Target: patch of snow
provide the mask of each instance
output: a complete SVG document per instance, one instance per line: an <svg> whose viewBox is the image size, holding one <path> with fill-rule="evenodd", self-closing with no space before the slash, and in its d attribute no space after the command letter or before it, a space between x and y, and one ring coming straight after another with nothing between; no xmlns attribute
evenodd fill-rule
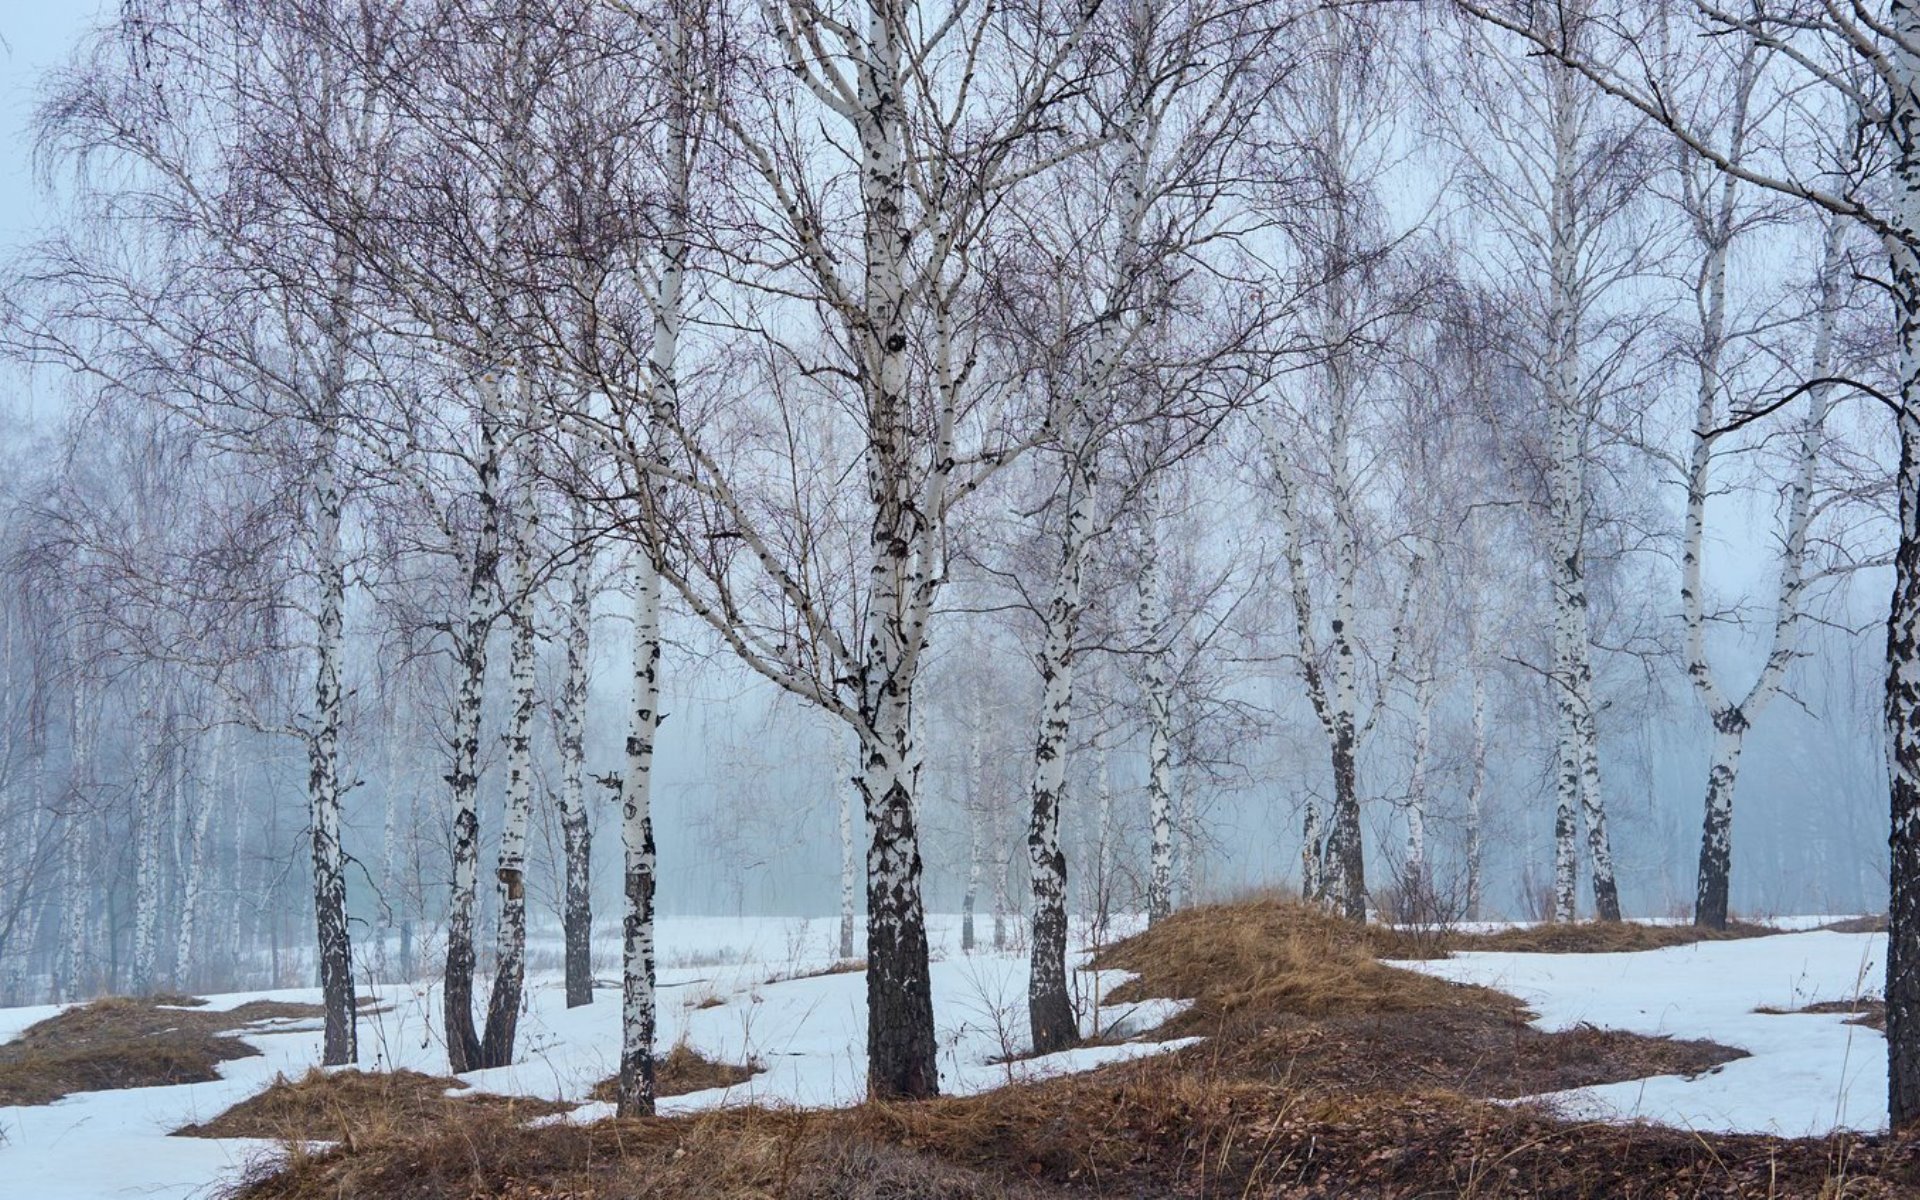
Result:
<svg viewBox="0 0 1920 1200"><path fill-rule="evenodd" d="M807 976L836 962L837 920L670 918L661 920L659 1049L683 1039L706 1055L727 1062L757 1061L766 1069L738 1085L661 1100L660 1111L674 1114L747 1101L809 1106L856 1104L865 1094L865 976L859 970ZM318 1061L321 1041L317 1021L266 1022L242 1035L264 1055L221 1064L221 1079L207 1083L77 1094L49 1106L0 1108L0 1196L37 1200L99 1200L122 1196L174 1200L201 1197L279 1147L270 1142L169 1137L181 1125L211 1119L283 1074L296 1078ZM1196 1039L1094 1045L1029 1060L1026 1005L1027 961L1019 951L961 953L957 916L929 921L941 1087L948 1094L978 1093L1016 1081L1092 1069L1106 1063L1177 1049ZM605 971L593 1005L568 1010L558 972L530 974L515 1064L462 1076L475 1090L583 1103L563 1120L589 1120L611 1113L611 1105L585 1102L592 1087L618 1070L620 992ZM446 1073L440 987L423 983L376 985L358 1023L362 1068ZM1181 1011L1183 1004L1159 1001L1112 1005L1097 1003L1128 977L1123 972L1074 972L1088 1035L1135 1036ZM213 995L201 1011L226 1011L254 999L318 1003L314 988ZM7 1037L59 1011L58 1005L0 1011L0 1033ZM1143 922L1116 922L1113 938Z"/></svg>
<svg viewBox="0 0 1920 1200"><path fill-rule="evenodd" d="M1878 1031L1847 1023L1847 1015L1794 1013L1812 1003L1879 997L1884 977L1886 935L1819 931L1687 945L1652 951L1592 954L1462 952L1449 959L1394 964L1450 980L1486 985L1516 995L1537 1014L1533 1024L1545 1030L1565 1030L1580 1025L1686 1039L1706 1039L1747 1051L1749 1055L1692 1079L1664 1076L1548 1094L1545 1099L1570 1117L1615 1120L1643 1119L1694 1130L1807 1136L1838 1130L1879 1131L1887 1127L1886 1043ZM1783 1010L1781 1014L1755 1012L1762 1007Z"/></svg>

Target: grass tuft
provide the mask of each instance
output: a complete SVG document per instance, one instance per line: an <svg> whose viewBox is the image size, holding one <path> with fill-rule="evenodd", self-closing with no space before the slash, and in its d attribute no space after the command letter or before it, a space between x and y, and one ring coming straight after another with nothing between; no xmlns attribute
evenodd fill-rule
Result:
<svg viewBox="0 0 1920 1200"><path fill-rule="evenodd" d="M328 1072L315 1067L295 1081L279 1076L272 1084L208 1122L190 1125L176 1131L180 1136L269 1139L289 1143L328 1141L356 1144L364 1139L390 1137L445 1122L457 1122L474 1111L484 1110L520 1120L571 1111L576 1105L471 1091L464 1081L406 1070L367 1072L352 1069Z"/></svg>
<svg viewBox="0 0 1920 1200"><path fill-rule="evenodd" d="M682 1039L674 1044L667 1054L656 1061L655 1092L656 1097L678 1096L711 1089L738 1086L766 1069L762 1063L754 1059L743 1065L722 1062L706 1056ZM617 1100L618 1075L597 1083L589 1095L596 1100L610 1102Z"/></svg>

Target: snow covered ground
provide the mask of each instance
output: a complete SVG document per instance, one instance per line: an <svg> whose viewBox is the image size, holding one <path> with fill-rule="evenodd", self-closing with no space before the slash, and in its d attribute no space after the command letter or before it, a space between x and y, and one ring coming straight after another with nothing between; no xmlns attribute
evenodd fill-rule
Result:
<svg viewBox="0 0 1920 1200"><path fill-rule="evenodd" d="M1886 1040L1878 1031L1847 1023L1847 1015L1794 1013L1810 1004L1880 997L1884 978L1886 935L1802 932L1759 938L1702 943L1637 953L1581 954L1463 953L1448 959L1398 964L1448 979L1491 986L1518 996L1537 1013L1536 1026L1555 1031L1585 1023L1604 1028L1689 1039L1703 1038L1748 1051L1750 1055L1692 1079L1667 1076L1554 1093L1552 1103L1570 1116L1598 1119L1642 1118L1684 1128L1797 1136L1822 1134L1837 1129L1876 1131L1887 1126ZM1758 1013L1759 1007L1786 1010L1779 1014Z"/></svg>
<svg viewBox="0 0 1920 1200"><path fill-rule="evenodd" d="M757 1059L767 1070L739 1086L662 1100L661 1111L679 1112L748 1099L813 1106L851 1104L864 1094L864 975L854 972L808 976L830 965L834 921L692 918L661 922L661 1048L684 1037L702 1053L731 1063ZM283 1073L296 1077L319 1059L318 1022L290 1022L245 1037L264 1054L223 1063L218 1082L77 1094L49 1106L0 1108L0 1200L89 1200L202 1197L277 1147L268 1142L169 1137L179 1126L212 1118ZM959 953L957 919L935 921L933 979L943 1091L980 1092L1017 1079L1093 1068L1101 1063L1174 1049L1186 1040L1091 1047L1009 1064L993 1061L1026 1051L1026 963L1022 954ZM599 991L594 1005L568 1011L559 977L532 976L516 1065L462 1077L479 1090L576 1101L617 1068L619 994L617 987ZM437 986L383 985L374 990L381 1009L360 1022L361 1066L446 1072ZM1151 1029L1179 1010L1179 1004L1156 1001L1141 1005L1091 1005L1087 1027L1128 1035ZM317 1002L317 990L298 989L210 996L213 1007L230 1008L253 998ZM0 1040L58 1011L57 1006L0 1010ZM1123 974L1083 972L1078 979L1092 1000L1118 986ZM610 1113L611 1105L584 1104L574 1120Z"/></svg>
<svg viewBox="0 0 1920 1200"><path fill-rule="evenodd" d="M1663 1077L1555 1094L1551 1099L1572 1115L1607 1119L1641 1117L1692 1128L1798 1134L1885 1126L1885 1039L1836 1015L1755 1013L1879 994L1885 936L1803 932L1630 954L1471 953L1406 967L1508 990L1530 1004L1544 1029L1586 1023L1644 1033L1711 1038L1752 1054L1693 1080ZM689 918L661 922L661 1046L684 1038L707 1055L730 1062L757 1059L767 1070L739 1086L664 1100L664 1112L686 1111L747 1099L816 1106L850 1104L864 1093L864 977L857 972L811 975L832 964L833 920ZM283 1073L297 1076L318 1059L320 1036L314 1022L292 1022L246 1036L264 1055L223 1063L221 1080L201 1084L80 1094L49 1106L0 1108L0 1200L93 1200L201 1197L277 1147L266 1142L168 1137L180 1125L212 1118ZM995 1061L1026 1049L1026 962L1019 952L960 954L957 918L933 921L933 977L943 1090L973 1093L1041 1074L1083 1070L1114 1059L1163 1052L1184 1040L1093 1047L1011 1064ZM578 1102L617 1066L618 990L603 990L591 1007L567 1011L557 975L533 976L516 1065L464 1077L477 1089ZM437 987L423 984L378 987L380 1009L360 1023L362 1066L445 1072ZM1179 1009L1174 1003L1095 1007L1099 1029L1134 1034L1150 1030ZM42 1007L0 1010L0 1040L59 1010ZM317 992L297 989L212 997L219 1008L258 998L314 1002ZM1079 982L1094 1000L1120 982L1118 973L1081 973ZM609 1106L585 1103L571 1120L600 1116Z"/></svg>

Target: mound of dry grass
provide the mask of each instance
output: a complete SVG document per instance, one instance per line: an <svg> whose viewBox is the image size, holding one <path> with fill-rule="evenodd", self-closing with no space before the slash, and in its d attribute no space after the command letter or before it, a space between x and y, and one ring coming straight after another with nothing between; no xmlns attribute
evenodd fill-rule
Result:
<svg viewBox="0 0 1920 1200"><path fill-rule="evenodd" d="M188 997L158 996L142 998L107 998L68 1010L28 1028L15 1040L0 1044L0 1104L31 1105L50 1103L74 1092L157 1086L214 1080L219 1063L260 1053L244 1041L226 1034L272 1019L320 1017L317 1006L255 1000L228 1011L214 1012L197 1007L205 1002Z"/></svg>
<svg viewBox="0 0 1920 1200"><path fill-rule="evenodd" d="M754 1059L745 1064L731 1064L712 1059L682 1040L656 1061L655 1094L659 1097L678 1096L706 1090L736 1086L765 1070L764 1065ZM618 1075L599 1082L590 1093L593 1099L608 1102L617 1100Z"/></svg>
<svg viewBox="0 0 1920 1200"><path fill-rule="evenodd" d="M1725 930L1686 924L1670 925L1650 925L1633 922L1588 922L1554 923L1482 933L1453 933L1447 943L1448 949L1458 951L1497 951L1539 953L1604 953L1648 951L1708 941L1734 940L1779 934L1780 930L1757 924L1731 921Z"/></svg>
<svg viewBox="0 0 1920 1200"><path fill-rule="evenodd" d="M1356 925L1287 898L1264 897L1235 903L1182 910L1102 951L1095 966L1127 970L1138 977L1111 993L1112 1002L1121 1003L1150 996L1192 999L1195 1004L1166 1028L1169 1033L1207 1033L1221 1018L1248 1010L1313 1016L1335 1013L1400 1011L1468 1002L1510 1007L1514 1001L1486 989L1468 988L1381 964L1378 957L1396 957L1408 948L1408 937L1388 928Z"/></svg>
<svg viewBox="0 0 1920 1200"><path fill-rule="evenodd" d="M1098 965L1129 970L1138 976L1112 993L1115 1003L1152 996L1192 999L1194 1004L1159 1032L1208 1039L1182 1055L1205 1062L1208 1074L1278 1085L1325 1096L1446 1091L1474 1097L1508 1098L1661 1074L1698 1074L1744 1054L1707 1041L1683 1041L1589 1028L1550 1033L1532 1027L1526 1007L1508 994L1385 965L1374 956L1403 954L1406 936L1389 929L1361 927L1284 897L1267 898L1179 912L1103 954Z"/></svg>

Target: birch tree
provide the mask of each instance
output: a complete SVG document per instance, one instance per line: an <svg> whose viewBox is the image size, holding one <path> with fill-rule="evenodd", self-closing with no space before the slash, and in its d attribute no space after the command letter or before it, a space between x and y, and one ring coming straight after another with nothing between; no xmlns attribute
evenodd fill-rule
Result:
<svg viewBox="0 0 1920 1200"><path fill-rule="evenodd" d="M351 415L369 329L361 311L357 251L390 133L367 88L340 51L341 14L293 1L240 11L185 0L130 4L103 33L88 65L68 73L45 112L43 134L51 148L78 158L103 154L142 170L139 187L102 174L96 192L120 245L63 241L41 255L42 280L84 279L77 304L99 341L84 347L47 322L36 331L42 351L125 387L138 380L209 432L264 458L286 456L304 464L296 485L308 510L299 527L312 679L311 702L296 721L263 711L246 696L246 723L298 736L306 745L315 910L326 1016L325 1061L340 1064L354 1059L354 1002L341 829L341 731L346 717L341 678L348 567L345 508L353 492ZM169 254L159 275L145 275L137 249L155 228L167 231ZM376 5L358 13L358 35L377 43L389 14ZM228 299L246 293L270 299L254 310L236 309Z"/></svg>
<svg viewBox="0 0 1920 1200"><path fill-rule="evenodd" d="M1679 165L1680 198L1701 259L1694 281L1698 334L1691 349L1696 382L1691 447L1684 468L1686 502L1680 591L1686 632L1686 670L1714 732L1708 769L1694 917L1697 925L1723 929L1727 925L1734 789L1746 734L1782 688L1798 649L1798 632L1810 577L1809 531L1817 510L1816 469L1822 457L1827 414L1836 398L1834 385L1822 382L1808 389L1805 413L1795 439L1783 493L1772 620L1762 664L1744 693L1731 694L1707 647L1710 617L1704 580L1709 498L1727 487L1714 474L1727 458L1726 399L1753 375L1742 371L1739 351L1753 340L1740 310L1729 302L1729 261L1740 237L1766 225L1769 212L1755 207L1740 179L1688 154ZM1726 112L1716 120L1701 112L1701 128L1713 127L1722 155L1736 167L1747 159L1747 143L1766 116L1758 90L1770 51L1748 39L1732 44L1733 61L1713 76L1724 79ZM1814 335L1809 378L1828 381L1838 374L1834 331L1842 301L1846 224L1829 213L1822 223L1820 260L1815 270Z"/></svg>
<svg viewBox="0 0 1920 1200"><path fill-rule="evenodd" d="M593 1003L592 934L592 825L586 797L586 737L589 714L589 673L593 650L593 606L596 593L594 528L584 498L577 494L569 496L568 525L573 542L572 561L565 574L567 593L563 608L564 676L554 708L554 726L561 772L557 798L563 841L563 928L566 999L569 1008ZM581 449L575 446L576 457L585 457Z"/></svg>
<svg viewBox="0 0 1920 1200"><path fill-rule="evenodd" d="M1578 74L1552 59L1535 58L1471 25L1462 33L1466 52L1440 74L1436 86L1467 89L1479 102L1469 108L1435 108L1434 119L1465 168L1468 193L1500 246L1500 259L1527 281L1530 339L1522 365L1544 411L1543 473L1539 494L1552 638L1548 679L1556 713L1555 798L1556 919L1575 916L1576 839L1584 824L1596 911L1603 920L1618 919L1620 910L1600 772L1589 556L1594 532L1606 514L1595 512L1596 468L1608 439L1600 415L1628 380L1634 349L1651 316L1631 288L1656 259L1656 234L1638 207L1651 166L1638 123L1601 104ZM1568 8L1562 22L1569 38L1586 37L1584 9Z"/></svg>
<svg viewBox="0 0 1920 1200"><path fill-rule="evenodd" d="M970 261L987 217L1008 193L1061 158L1041 136L1083 21L1027 13L1011 24L966 10L933 21L907 0L872 0L851 20L809 2L766 13L765 41L752 45L738 77L753 84L725 96L701 91L688 112L717 127L750 188L740 214L765 250L723 264L769 296L797 296L843 353L827 371L855 388L856 459L819 472L811 454L838 455L830 434L838 419L786 409L785 428L807 432L807 446L768 481L751 453L762 435L748 406L692 407L682 388L671 396L621 383L617 371L596 371L617 416L571 413L568 420L595 430L634 479L627 495L672 494L672 520L657 506L642 516L650 556L664 583L750 668L851 726L862 742L861 787L871 839L867 856L869 1085L874 1095L931 1096L937 1084L912 766L913 685L944 571L945 526L951 510L1035 438L1007 427L1005 397L984 406L973 385L974 349L956 310L974 281ZM847 464L865 477L860 545L823 545L794 526L832 495ZM789 334L766 331L764 346L782 374L809 352ZM658 328L619 339L641 359L661 352ZM861 563L854 589L820 590L850 558ZM816 172L807 156L818 151L849 173ZM782 407L808 390L796 384L771 392ZM788 499L774 507L761 498L767 485Z"/></svg>
<svg viewBox="0 0 1920 1200"><path fill-rule="evenodd" d="M1362 838L1362 743L1385 706L1385 677L1397 670L1406 596L1414 582L1409 559L1391 553L1369 500L1377 482L1364 472L1370 414L1379 407L1388 329L1408 304L1395 256L1397 238L1385 225L1374 193L1391 113L1382 103L1389 64L1378 45L1374 19L1356 12L1329 10L1310 17L1307 58L1292 87L1276 94L1271 120L1299 143L1318 203L1285 226L1298 274L1305 282L1300 337L1318 356L1309 369L1276 382L1254 414L1278 533L1283 586L1292 612L1293 657L1328 751L1332 792L1327 813L1310 797L1303 820L1303 874L1311 894L1337 907L1350 919L1365 920L1368 896ZM1371 632L1361 626L1362 590L1369 582L1402 599L1388 629ZM1369 664L1375 669L1372 698L1364 697Z"/></svg>
<svg viewBox="0 0 1920 1200"><path fill-rule="evenodd" d="M1895 479L1901 521L1888 623L1885 716L1890 744L1891 888L1887 982L1890 1117L1896 1130L1920 1120L1920 666L1920 445L1920 246L1920 159L1914 148L1920 125L1920 9L1907 0L1893 0L1875 11L1823 9L1811 13L1725 10L1711 0L1698 0L1690 9L1697 28L1722 39L1753 42L1779 57L1783 91L1804 97L1801 113L1829 122L1848 109L1858 114L1876 152L1857 172L1822 179L1835 164L1806 161L1804 145L1789 126L1734 162L1710 134L1665 100L1673 85L1636 50L1641 34L1633 6L1602 8L1591 17L1586 41L1573 44L1504 5L1464 4L1475 17L1518 34L1672 136L1685 150L1745 184L1762 187L1834 214L1882 243L1887 257L1889 293L1899 348L1895 394L1852 388L1880 400L1893 414L1900 453Z"/></svg>

